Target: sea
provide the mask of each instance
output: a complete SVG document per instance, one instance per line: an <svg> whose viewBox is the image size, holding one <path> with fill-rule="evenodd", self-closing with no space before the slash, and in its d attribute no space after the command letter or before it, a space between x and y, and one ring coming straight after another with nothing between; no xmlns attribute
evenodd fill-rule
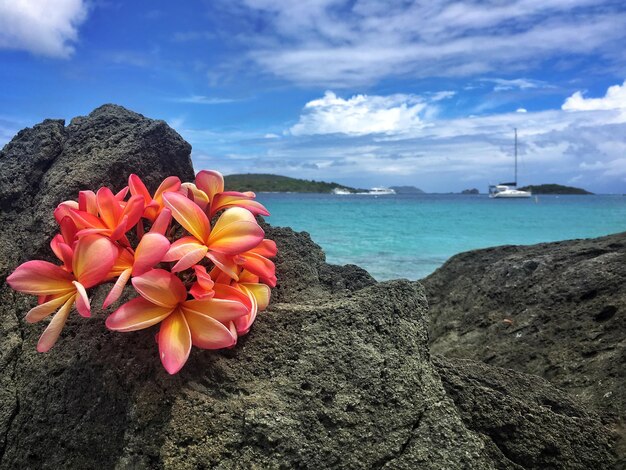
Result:
<svg viewBox="0 0 626 470"><path fill-rule="evenodd" d="M334 264L356 264L366 269L378 280L401 278L417 280L429 275L453 255L468 250L509 244L524 245L578 238L588 238L626 231L626 195L541 195L526 199L491 199L486 195L437 194L383 195L378 196L288 193L257 193L257 199L267 207L271 214L266 220L274 226L288 226L297 231L306 231L325 251L328 262Z"/></svg>

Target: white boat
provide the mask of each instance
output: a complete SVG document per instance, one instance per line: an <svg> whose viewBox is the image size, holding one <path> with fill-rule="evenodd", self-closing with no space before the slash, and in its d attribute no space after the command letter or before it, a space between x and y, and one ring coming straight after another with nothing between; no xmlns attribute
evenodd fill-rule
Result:
<svg viewBox="0 0 626 470"><path fill-rule="evenodd" d="M515 181L508 183L504 183L489 186L489 198L530 198L533 194L529 191L517 190L517 159L518 155L517 148L517 130L515 127Z"/></svg>
<svg viewBox="0 0 626 470"><path fill-rule="evenodd" d="M381 187L372 187L367 194L374 195L392 195L397 193L394 189Z"/></svg>
<svg viewBox="0 0 626 470"><path fill-rule="evenodd" d="M352 193L347 189L338 187L333 189L332 193L338 195L349 195Z"/></svg>

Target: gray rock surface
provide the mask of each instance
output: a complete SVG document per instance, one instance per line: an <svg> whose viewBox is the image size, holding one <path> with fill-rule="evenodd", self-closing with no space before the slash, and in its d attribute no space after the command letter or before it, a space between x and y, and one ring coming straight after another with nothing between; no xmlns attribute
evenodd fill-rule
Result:
<svg viewBox="0 0 626 470"><path fill-rule="evenodd" d="M24 324L22 317L33 304L33 298L11 292L4 284L0 291L0 469L26 468L137 469L169 468L394 468L457 469L580 468L592 461L597 469L611 467L611 434L593 414L582 411L558 391L537 378L442 360L431 361L428 345L426 297L420 284L403 281L377 283L358 266L327 266L322 250L306 234L265 225L268 237L275 239L280 249L276 262L279 282L268 310L260 315L250 333L232 350L214 352L194 350L185 368L177 376L169 376L160 365L152 330L121 334L104 329L104 313L95 308L90 320L73 313L57 345L47 354L36 353L35 344L44 326ZM122 186L129 172L136 172L153 184L173 173L190 180L189 147L170 128L118 107L106 106L64 128L59 121L50 121L20 133L0 154L2 236L12 242L0 244L0 267L3 278L21 261L41 256L52 234L51 208L83 187ZM4 189L5 180L27 187L34 174L41 185L40 190L14 193ZM93 289L93 306L101 305L106 288ZM60 169L82 168L55 185ZM501 429L524 429L524 436L507 436ZM479 382L476 373L491 377L488 383ZM519 391L525 388L536 391L527 398ZM540 409L541 400L557 405ZM81 129L81 139L75 136L72 129ZM549 449L545 457L536 450Z"/></svg>
<svg viewBox="0 0 626 470"><path fill-rule="evenodd" d="M506 246L468 252L456 255L423 282L429 298L431 346L432 352L450 357L463 357L544 377L602 413L606 422L616 427L623 438L618 449L622 457L626 455L624 424L626 410L626 232L596 239L576 240L527 246Z"/></svg>

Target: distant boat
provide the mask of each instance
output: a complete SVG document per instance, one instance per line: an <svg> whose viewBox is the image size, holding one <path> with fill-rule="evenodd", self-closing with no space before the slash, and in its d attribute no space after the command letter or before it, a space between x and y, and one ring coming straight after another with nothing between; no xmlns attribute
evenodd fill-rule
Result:
<svg viewBox="0 0 626 470"><path fill-rule="evenodd" d="M517 190L517 160L518 156L517 147L517 129L515 128L515 181L508 183L504 183L489 186L489 198L530 198L532 195L530 191Z"/></svg>
<svg viewBox="0 0 626 470"><path fill-rule="evenodd" d="M333 189L332 193L338 195L348 195L352 194L349 190L345 188L340 188L338 187Z"/></svg>
<svg viewBox="0 0 626 470"><path fill-rule="evenodd" d="M374 195L392 195L397 193L394 189L381 187L372 187L367 194Z"/></svg>

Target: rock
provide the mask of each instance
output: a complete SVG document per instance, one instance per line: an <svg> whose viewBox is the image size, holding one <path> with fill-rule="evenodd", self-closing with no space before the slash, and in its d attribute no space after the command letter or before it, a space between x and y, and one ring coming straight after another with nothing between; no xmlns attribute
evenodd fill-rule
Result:
<svg viewBox="0 0 626 470"><path fill-rule="evenodd" d="M516 372L512 370L489 366L475 361L434 356L433 362L441 377L448 396L452 398L466 427L478 433L483 439L486 446L496 459L504 457L519 468L576 468L583 469L600 468L606 457L606 447L611 445L611 440L604 432L604 427L597 416L582 409L576 401L541 378Z"/></svg>
<svg viewBox="0 0 626 470"><path fill-rule="evenodd" d="M376 282L358 266L327 266L322 250L306 234L263 225L269 237L275 239L281 251L276 261L278 280L271 305L234 349L223 351L194 351L181 373L170 377L160 364L152 330L121 334L104 329L104 313L95 308L90 320L72 314L58 344L47 354L36 353L35 345L43 325L28 325L21 319L34 300L1 287L0 314L0 468L135 468L427 468L579 468L591 459L604 468L611 466L610 433L591 412L587 414L540 379L484 369L490 383L481 386L469 365L461 373L443 360L431 361L428 347L427 304L421 285L406 281ZM43 221L58 202L72 196L78 188L122 184L129 172L148 173L153 184L172 173L190 179L188 147L172 130L163 125L149 135L161 144L152 151L140 152L153 122L118 107L107 106L73 122L81 125L83 141L99 152L74 154L82 171L68 174L63 185L42 184L55 178L57 162L78 140L56 120L23 132L0 153L0 179L28 183L29 178L11 174L22 157L17 149L55 149L57 157L34 152L33 162L48 161L37 172L44 189L1 199L12 212L7 212L5 234L15 234L14 252L0 245L3 277L24 259L39 255L52 235L52 227ZM530 414L538 414L538 395L555 400L556 405L530 424ZM524 430L524 435L497 438L496 425ZM107 287L93 289L93 306L101 305ZM124 147L110 137L121 124L125 129ZM123 148L146 158L139 163L123 155ZM486 409L504 404L511 401L510 413ZM156 149L169 149L173 152L170 164ZM23 164L19 171L34 175L35 169ZM534 392L526 399L520 390L530 387ZM104 113L111 127L97 124ZM562 409L578 414L574 423ZM68 158L63 168L74 168L74 162ZM480 408L470 406L475 395ZM534 453L548 448L548 455Z"/></svg>
<svg viewBox="0 0 626 470"><path fill-rule="evenodd" d="M423 281L429 301L431 321L431 351L450 357L464 357L544 377L605 415L605 420L620 429L623 439L626 401L626 288L626 232L596 239L568 241L527 246L506 246L463 253L455 256ZM626 447L623 440L618 450L622 456L626 456Z"/></svg>

